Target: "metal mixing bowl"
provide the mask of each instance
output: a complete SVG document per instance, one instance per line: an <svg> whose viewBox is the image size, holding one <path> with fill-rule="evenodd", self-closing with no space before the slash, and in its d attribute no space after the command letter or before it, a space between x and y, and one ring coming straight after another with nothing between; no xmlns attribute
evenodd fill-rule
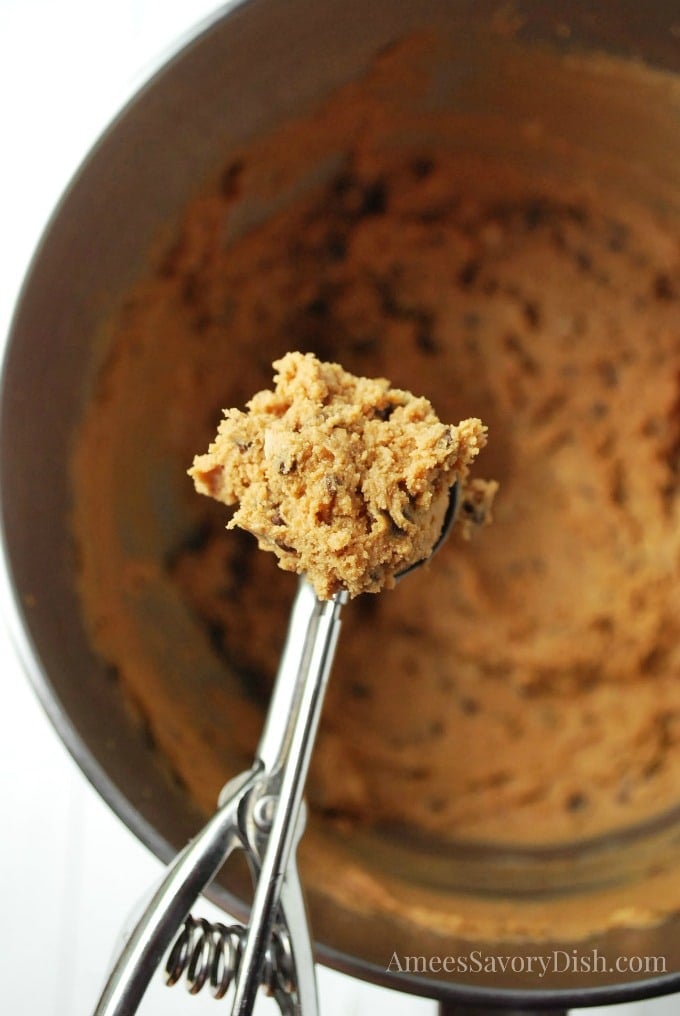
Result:
<svg viewBox="0 0 680 1016"><path fill-rule="evenodd" d="M145 268L148 251L167 224L175 222L195 188L235 151L290 117L307 111L341 84L364 72L376 52L414 30L431 27L454 48L439 78L446 102L465 108L466 81L475 80L477 101L490 103L510 127L532 110L513 106L512 88L484 88L498 71L489 61L501 48L530 68L534 53L566 54L594 50L635 58L667 71L680 72L674 4L617 1L609 4L518 2L511 7L481 0L427 0L399 5L390 0L248 0L219 13L157 73L109 127L74 179L46 231L25 283L8 344L3 376L0 476L5 557L13 589L12 613L16 637L31 680L64 741L96 788L140 839L167 861L204 818L182 787L172 783L152 743L130 713L89 641L77 592L69 461L85 404L106 352L101 330ZM512 972L452 980L443 972L400 972L386 969L391 955L462 955L474 947L493 953L498 945L414 932L396 917L340 906L316 884L309 895L320 960L354 975L411 992L455 1002L509 1007L599 1004L674 991L680 986L680 921L677 916L654 928L618 928L577 945L615 955L665 955L668 965L663 975L594 977L583 970L537 981ZM680 221L680 140L677 92L659 89L653 118L623 97L602 107L580 105L576 94L554 110L550 129L592 152L615 150L620 162L634 167L630 184L674 221ZM678 855L680 825L675 817L633 838L558 857L577 883L585 870L594 881L616 859L621 868L622 906L626 898L626 878L644 879L651 868ZM213 890L216 901L231 911L242 911L241 883L227 880ZM523 957L542 950L539 943L527 942L502 947ZM484 857L458 857L474 882ZM518 879L532 862L548 867L556 859L517 860ZM558 926L551 947L569 952L577 944L561 939Z"/></svg>

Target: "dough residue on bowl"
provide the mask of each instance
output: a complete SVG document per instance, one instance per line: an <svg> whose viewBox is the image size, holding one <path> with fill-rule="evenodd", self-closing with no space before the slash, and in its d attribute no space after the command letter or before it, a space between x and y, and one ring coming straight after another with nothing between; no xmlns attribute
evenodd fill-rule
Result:
<svg viewBox="0 0 680 1016"><path fill-rule="evenodd" d="M196 495L184 472L197 449L208 448L224 405L239 405L270 382L271 364L291 347L427 395L443 420L481 416L491 433L483 465L502 485L493 523L479 540L447 547L391 595L358 597L347 611L309 780L310 826L300 848L310 865L315 828L339 837L349 854L364 836L377 882L399 869L398 846L416 839L429 847L412 879L440 880L459 895L449 909L469 934L551 934L555 928L581 936L617 922L623 885L627 904L653 914L680 909L680 879L671 863L649 878L628 874L629 843L641 842L639 871L649 870L644 830L677 814L680 803L680 269L676 217L647 198L638 166L582 148L554 147L532 119L525 140L510 121L435 109L409 117L401 95L391 104L391 82L413 81L396 56L384 55L372 81L351 85L315 114L282 128L247 151L232 153L221 174L188 204L176 237L134 291L114 327L109 360L87 412L77 450L74 495L84 608L93 639L190 798L210 812L222 784L251 761L283 643L294 582L241 531L224 538L224 506ZM643 87L660 97L639 68L603 75L599 66L574 68L546 58L539 68L547 87L535 97L536 67L513 61L513 78L563 131L569 95L583 108L605 104L627 112ZM608 838L614 845L601 869L611 895L569 895L574 868L551 874L551 907L523 905L512 894L506 912L495 911L510 857L583 850ZM421 930L434 928L437 916L406 904L396 892L394 910ZM334 868L334 890L345 900L358 900L349 865ZM454 857L472 857L479 844L486 863L475 883ZM326 839L315 885L328 889ZM614 885L611 855L623 866Z"/></svg>

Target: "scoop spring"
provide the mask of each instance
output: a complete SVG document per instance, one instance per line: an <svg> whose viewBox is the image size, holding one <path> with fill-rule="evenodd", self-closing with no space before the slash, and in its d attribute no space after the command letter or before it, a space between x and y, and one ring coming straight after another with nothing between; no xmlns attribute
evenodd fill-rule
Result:
<svg viewBox="0 0 680 1016"><path fill-rule="evenodd" d="M208 985L214 999L224 998L238 970L247 930L243 925L237 923L227 926L219 922L212 923L204 918L195 918L190 914L186 919L168 955L165 968L166 985L175 986L185 975L186 987L190 994L197 994ZM289 994L293 989L293 974L290 948L287 936L283 930L275 928L266 953L261 980L262 986L268 994L274 994L277 990Z"/></svg>

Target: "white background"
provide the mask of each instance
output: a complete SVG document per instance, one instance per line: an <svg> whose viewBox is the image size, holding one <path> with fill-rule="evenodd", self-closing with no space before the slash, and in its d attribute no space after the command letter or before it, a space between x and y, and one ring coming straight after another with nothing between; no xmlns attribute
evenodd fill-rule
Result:
<svg viewBox="0 0 680 1016"><path fill-rule="evenodd" d="M3 689L0 717L0 1012L20 1016L85 1016L92 1011L125 920L160 872L160 865L105 806L78 771L37 704L4 633L0 627L0 671ZM117 0L108 4L91 0L0 0L0 336L4 337L21 279L46 219L77 163L112 114L175 40L215 7L214 0ZM319 971L322 1015L380 1013L434 1016L436 1004L365 985L329 971ZM169 990L157 981L138 1010L144 1016L188 1016L229 1010L205 996L190 999L181 987ZM667 1016L678 1011L678 1000L664 999L590 1012L616 1012L623 1016ZM257 1012L278 1012L271 1002L262 999Z"/></svg>

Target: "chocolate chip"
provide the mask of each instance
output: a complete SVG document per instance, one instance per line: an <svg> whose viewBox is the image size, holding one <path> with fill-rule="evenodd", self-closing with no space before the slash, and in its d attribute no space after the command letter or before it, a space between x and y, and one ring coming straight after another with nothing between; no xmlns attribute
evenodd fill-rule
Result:
<svg viewBox="0 0 680 1016"><path fill-rule="evenodd" d="M244 168L244 164L242 160L237 160L226 167L220 178L219 185L220 191L223 197L228 198L235 197L238 193L240 179Z"/></svg>
<svg viewBox="0 0 680 1016"><path fill-rule="evenodd" d="M416 179L424 179L430 176L434 169L435 164L433 159L429 157L417 157L412 163L411 167L413 174Z"/></svg>
<svg viewBox="0 0 680 1016"><path fill-rule="evenodd" d="M572 792L567 798L566 803L567 810L571 812L575 812L583 810L587 804L587 797L581 792Z"/></svg>
<svg viewBox="0 0 680 1016"><path fill-rule="evenodd" d="M479 276L481 266L477 260L469 260L462 265L458 273L458 282L462 289L466 289L470 288Z"/></svg>
<svg viewBox="0 0 680 1016"><path fill-rule="evenodd" d="M672 301L678 296L677 291L670 276L664 272L660 272L655 277L653 281L653 292L656 299L662 301Z"/></svg>
<svg viewBox="0 0 680 1016"><path fill-rule="evenodd" d="M278 539L274 541L277 547L281 550L287 553L297 554L296 550L293 546L286 544L282 539Z"/></svg>
<svg viewBox="0 0 680 1016"><path fill-rule="evenodd" d="M363 700L370 699L372 696L371 690L365 683L358 681L352 681L349 686L349 690L352 697L358 700Z"/></svg>
<svg viewBox="0 0 680 1016"><path fill-rule="evenodd" d="M377 180L366 188L363 195L363 200L360 211L360 217L366 217L379 216L385 214L387 207L387 188L384 180Z"/></svg>
<svg viewBox="0 0 680 1016"><path fill-rule="evenodd" d="M441 351L441 347L428 327L419 327L416 332L416 338L415 336L416 345L421 352L428 356L435 356Z"/></svg>
<svg viewBox="0 0 680 1016"><path fill-rule="evenodd" d="M476 504L468 500L464 500L461 505L461 509L467 518L468 518L476 525L482 525L486 519L486 513L483 507Z"/></svg>
<svg viewBox="0 0 680 1016"><path fill-rule="evenodd" d="M317 296L308 303L305 308L306 313L314 317L323 317L327 316L329 309L328 300L322 296Z"/></svg>
<svg viewBox="0 0 680 1016"><path fill-rule="evenodd" d="M333 262L341 262L345 260L347 253L347 241L345 236L338 232L332 232L327 235L325 248L328 259Z"/></svg>
<svg viewBox="0 0 680 1016"><path fill-rule="evenodd" d="M533 301L527 300L523 306L523 313L528 326L532 329L538 328L540 324L540 311L538 305Z"/></svg>

